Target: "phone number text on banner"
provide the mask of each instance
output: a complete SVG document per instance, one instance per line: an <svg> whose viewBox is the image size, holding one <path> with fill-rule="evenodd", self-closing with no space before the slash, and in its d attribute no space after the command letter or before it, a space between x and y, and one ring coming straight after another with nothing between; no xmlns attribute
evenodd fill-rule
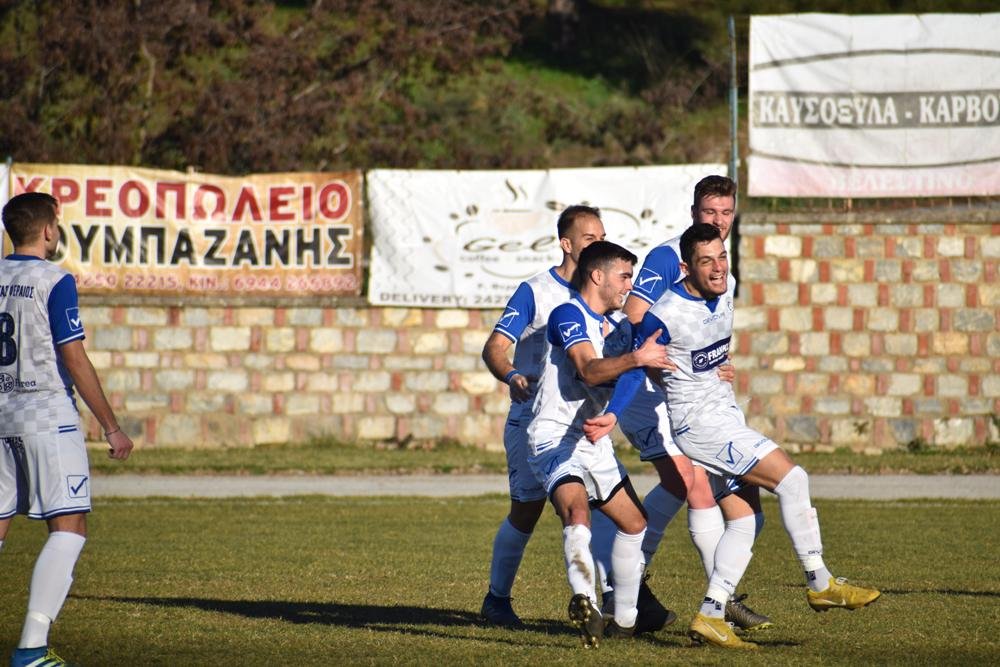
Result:
<svg viewBox="0 0 1000 667"><path fill-rule="evenodd" d="M362 239L361 172L260 174L236 177L112 166L14 164L11 171L12 195L30 191L50 192L60 203L62 241L54 260L76 275L80 292L191 295L356 296L360 291Z"/></svg>

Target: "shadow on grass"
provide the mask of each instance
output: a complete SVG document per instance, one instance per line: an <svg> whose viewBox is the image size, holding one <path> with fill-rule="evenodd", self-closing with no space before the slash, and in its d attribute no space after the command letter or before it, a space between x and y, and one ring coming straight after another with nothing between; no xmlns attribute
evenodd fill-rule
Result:
<svg viewBox="0 0 1000 667"><path fill-rule="evenodd" d="M119 603L194 609L242 616L247 618L279 620L290 623L303 624L313 623L386 632L454 639L453 635L412 626L436 626L499 629L484 623L479 615L470 611L408 606L388 606L303 602L207 599L71 595L74 599ZM635 640L666 648L700 648L688 642L683 624L676 624L662 630L660 636L645 634ZM577 635L577 631L564 622L547 620L525 621L525 630L559 636ZM551 646L547 643L523 640L523 632L518 632L518 639L476 636L470 638L517 646ZM799 646L796 642L764 640L763 644L771 646Z"/></svg>
<svg viewBox="0 0 1000 667"><path fill-rule="evenodd" d="M877 586L883 595L903 595L924 594L958 596L981 597L991 597L1000 598L1000 591L991 591L961 590L949 588L902 589L898 589L882 588ZM786 582L780 585L788 589L806 589L803 585Z"/></svg>
<svg viewBox="0 0 1000 667"><path fill-rule="evenodd" d="M417 626L472 627L488 629L498 629L485 623L479 615L470 611L408 606L360 605L356 604L252 600L227 600L183 597L175 598L71 595L75 599L181 608L191 608L252 618L277 620L298 624L312 623L380 631L449 638L453 635L412 627ZM552 635L575 635L576 631L567 623L545 620L524 622L527 630ZM491 641L521 646L527 645L544 646L549 644L495 638ZM477 635L476 640L488 639Z"/></svg>

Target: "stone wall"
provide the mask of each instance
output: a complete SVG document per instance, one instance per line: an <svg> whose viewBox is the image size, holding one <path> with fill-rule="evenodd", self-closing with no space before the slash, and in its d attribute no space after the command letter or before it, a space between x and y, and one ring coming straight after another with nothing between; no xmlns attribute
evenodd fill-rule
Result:
<svg viewBox="0 0 1000 667"><path fill-rule="evenodd" d="M1000 214L994 211L976 224L904 222L856 216L815 224L815 216L744 215L739 227L739 277L734 359L738 369L737 390L752 425L785 445L826 448L846 446L861 450L891 449L918 440L943 446L999 441L995 419L1000 413L1000 282L997 267L1000 250ZM247 446L331 435L343 440L453 440L498 449L507 407L506 389L488 373L478 355L499 312L371 308L359 300L332 305L235 306L110 304L85 297L82 309L88 333L87 348L124 426L140 446ZM87 416L89 438L100 439L96 422Z"/></svg>

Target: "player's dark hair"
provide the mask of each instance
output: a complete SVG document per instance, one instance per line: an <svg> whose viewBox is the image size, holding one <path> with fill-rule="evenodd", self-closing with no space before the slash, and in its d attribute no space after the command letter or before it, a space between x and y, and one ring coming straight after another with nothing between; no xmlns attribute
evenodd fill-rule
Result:
<svg viewBox="0 0 1000 667"><path fill-rule="evenodd" d="M609 241L595 241L589 245L581 252L576 271L573 278L573 285L577 290L582 289L585 276L589 276L593 270L607 270L616 260L622 260L633 264L637 263L637 257L625 248Z"/></svg>
<svg viewBox="0 0 1000 667"><path fill-rule="evenodd" d="M737 184L731 179L727 177L719 175L710 175L700 180L695 186L694 191L693 207L696 211L704 197L732 197L735 199L737 192Z"/></svg>
<svg viewBox="0 0 1000 667"><path fill-rule="evenodd" d="M680 244L681 260L690 267L692 261L695 247L701 243L710 242L717 239L721 240L721 235L719 230L714 224L694 223L681 235Z"/></svg>
<svg viewBox="0 0 1000 667"><path fill-rule="evenodd" d="M46 224L56 218L58 203L54 197L45 193L31 192L17 195L9 200L2 210L2 218L5 229L15 247L23 245L34 241Z"/></svg>
<svg viewBox="0 0 1000 667"><path fill-rule="evenodd" d="M565 238L576 221L577 220L584 217L590 217L601 218L600 211L597 207L593 207L584 205L573 205L565 209L560 215L557 222L557 234L558 238Z"/></svg>

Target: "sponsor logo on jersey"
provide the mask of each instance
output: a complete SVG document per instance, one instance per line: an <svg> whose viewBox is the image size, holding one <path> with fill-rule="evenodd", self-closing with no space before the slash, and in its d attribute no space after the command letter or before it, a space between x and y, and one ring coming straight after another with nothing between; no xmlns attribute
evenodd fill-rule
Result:
<svg viewBox="0 0 1000 667"><path fill-rule="evenodd" d="M663 277L649 269L644 267L641 270L634 283L636 288L647 293L655 286L657 281L663 280Z"/></svg>
<svg viewBox="0 0 1000 667"><path fill-rule="evenodd" d="M723 363L728 356L731 337L727 337L704 348L691 351L691 363L693 372L703 372L711 369Z"/></svg>
<svg viewBox="0 0 1000 667"><path fill-rule="evenodd" d="M743 459L743 454L733 447L733 442L729 441L716 455L716 458L728 466L736 466Z"/></svg>
<svg viewBox="0 0 1000 667"><path fill-rule="evenodd" d="M76 307L66 309L66 314L69 325L72 331L80 331L83 327L82 319L79 314L79 308Z"/></svg>
<svg viewBox="0 0 1000 667"><path fill-rule="evenodd" d="M561 335L564 341L568 341L572 337L581 333L581 324L578 322L565 322L559 324L558 327Z"/></svg>
<svg viewBox="0 0 1000 667"><path fill-rule="evenodd" d="M23 381L18 380L14 377L6 373L0 373L0 394L8 393L17 389L33 389L37 386L37 382L35 380Z"/></svg>

